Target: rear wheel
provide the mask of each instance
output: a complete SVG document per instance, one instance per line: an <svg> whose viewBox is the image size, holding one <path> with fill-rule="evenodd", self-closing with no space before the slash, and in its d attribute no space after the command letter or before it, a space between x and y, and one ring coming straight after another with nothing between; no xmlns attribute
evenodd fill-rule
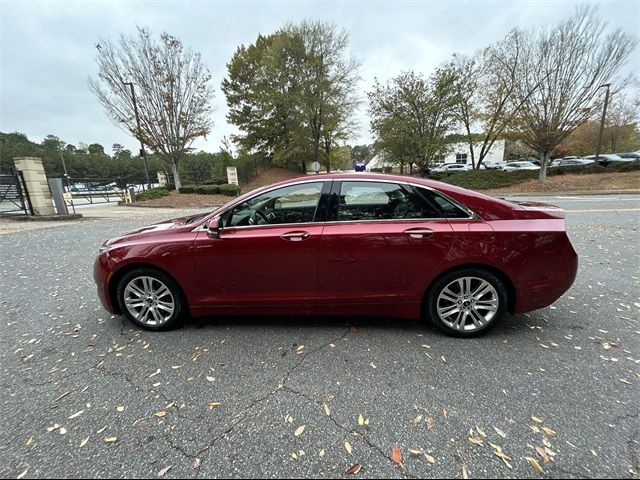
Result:
<svg viewBox="0 0 640 480"><path fill-rule="evenodd" d="M450 335L460 337L473 337L485 333L496 325L505 313L508 299L507 290L502 281L495 275L484 270L474 268L470 269L459 270L446 274L435 282L429 292L427 299L427 305L428 313L436 327Z"/></svg>
<svg viewBox="0 0 640 480"><path fill-rule="evenodd" d="M146 268L140 268L127 273L121 279L117 289L117 299L121 312L133 323L147 330L166 330L175 326L182 313L184 306L183 296L179 287L171 277L159 271Z"/></svg>

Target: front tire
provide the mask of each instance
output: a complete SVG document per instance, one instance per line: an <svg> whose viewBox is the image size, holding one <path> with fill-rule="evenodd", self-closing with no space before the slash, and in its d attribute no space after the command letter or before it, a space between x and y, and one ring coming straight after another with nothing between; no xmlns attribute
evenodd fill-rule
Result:
<svg viewBox="0 0 640 480"><path fill-rule="evenodd" d="M481 269L469 268L454 271L444 275L435 282L430 289L427 298L427 312L436 327L447 334L452 336L469 338L481 335L494 328L504 315L507 308L508 297L507 290L503 282L496 275Z"/></svg>
<svg viewBox="0 0 640 480"><path fill-rule="evenodd" d="M149 268L137 268L125 274L119 282L117 290L117 300L121 311L129 321L146 330L158 331L171 329L176 325L183 312L185 304L181 290L175 281L165 273Z"/></svg>

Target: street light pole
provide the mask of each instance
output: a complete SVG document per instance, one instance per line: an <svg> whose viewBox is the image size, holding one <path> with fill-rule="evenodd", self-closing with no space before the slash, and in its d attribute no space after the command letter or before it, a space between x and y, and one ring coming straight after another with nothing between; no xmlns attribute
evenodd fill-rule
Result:
<svg viewBox="0 0 640 480"><path fill-rule="evenodd" d="M599 88L606 87L606 93L601 122L597 147L596 153L595 162L598 163L602 145L603 134L605 123L610 91L610 83L608 83L600 86Z"/></svg>
<svg viewBox="0 0 640 480"><path fill-rule="evenodd" d="M123 82L124 85L128 85L130 87L134 110L135 115L138 129L139 133L141 130L140 121L137 106L135 94L134 87L132 82ZM144 144L140 135L138 133L138 137L141 146L140 150L140 154L143 159L148 188L150 189L151 187L146 156Z"/></svg>

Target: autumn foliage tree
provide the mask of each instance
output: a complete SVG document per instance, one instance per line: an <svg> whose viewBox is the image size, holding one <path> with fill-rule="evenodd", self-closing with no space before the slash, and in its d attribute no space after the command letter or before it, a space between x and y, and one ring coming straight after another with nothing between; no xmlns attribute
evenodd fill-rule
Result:
<svg viewBox="0 0 640 480"><path fill-rule="evenodd" d="M155 39L147 29L139 28L136 37L121 36L117 43L102 40L96 45L97 77L89 80L89 88L94 93L112 121L146 145L167 163L172 172L176 187L180 188L179 163L195 139L207 135L213 126L211 115L213 93L209 83L211 76L198 54L183 46L180 40L166 33L161 34L159 40ZM131 92L128 81L135 85L135 97L140 120L138 129Z"/></svg>

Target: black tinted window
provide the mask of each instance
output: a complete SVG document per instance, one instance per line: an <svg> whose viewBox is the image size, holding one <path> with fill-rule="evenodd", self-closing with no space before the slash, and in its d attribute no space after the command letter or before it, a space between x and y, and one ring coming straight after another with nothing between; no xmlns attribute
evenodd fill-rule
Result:
<svg viewBox="0 0 640 480"><path fill-rule="evenodd" d="M468 218L469 214L447 199L441 195L434 191L426 188L416 187L416 188L427 204L436 212L432 218Z"/></svg>
<svg viewBox="0 0 640 480"><path fill-rule="evenodd" d="M323 182L315 182L284 187L260 194L236 206L229 214L225 222L225 226L264 225L294 223L306 223L313 222L321 194Z"/></svg>
<svg viewBox="0 0 640 480"><path fill-rule="evenodd" d="M385 220L402 219L437 218L441 217L437 205L430 205L409 189L405 189L399 184L379 182L342 182L340 191L337 221Z"/></svg>

